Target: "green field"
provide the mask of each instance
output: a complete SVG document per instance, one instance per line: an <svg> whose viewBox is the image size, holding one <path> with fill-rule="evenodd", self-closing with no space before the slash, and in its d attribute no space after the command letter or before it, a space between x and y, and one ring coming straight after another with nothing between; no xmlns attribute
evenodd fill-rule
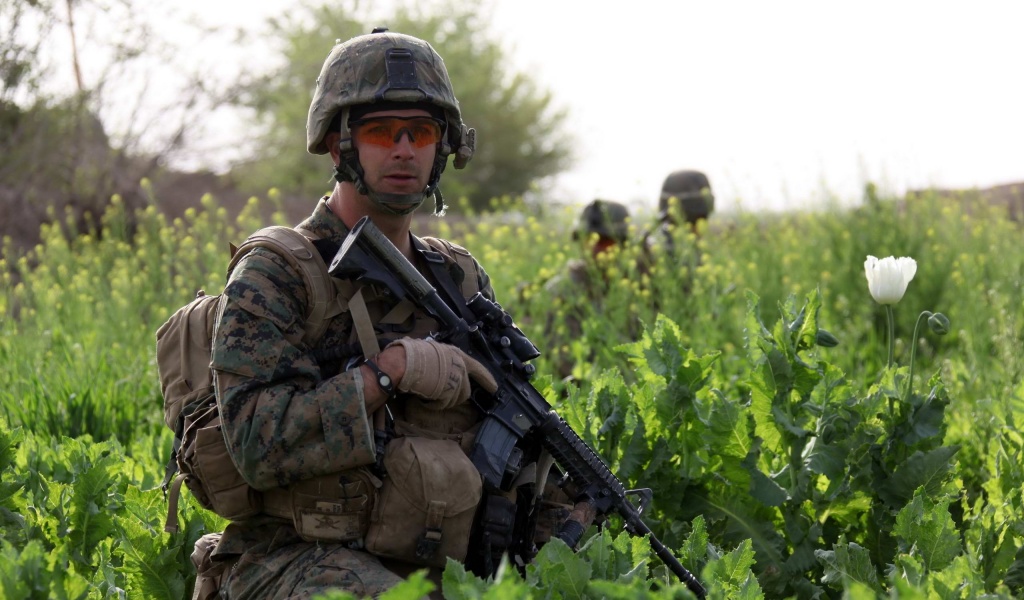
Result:
<svg viewBox="0 0 1024 600"><path fill-rule="evenodd" d="M1021 224L970 198L870 198L856 209L793 214L716 214L699 235L677 234L677 257L662 256L650 274L637 273L637 247L627 247L599 265L609 276L594 300L581 293L551 297L543 284L582 252L569 238L573 215L555 210L527 216L504 210L456 224L432 220L437 232L470 249L489 272L499 300L541 350L535 384L629 486L655 490L646 522L717 598L1011 598L1024 596L1024 360L1024 259ZM0 305L0 598L181 598L192 590L190 555L195 538L224 524L183 495L180 533L163 533L167 505L159 487L171 446L155 366L154 330L199 289L221 290L229 247L260 226L272 193L232 220L210 200L173 223L153 209L126 215L117 201L85 231L56 216L39 246L26 252L3 246ZM631 540L612 519L575 555L563 545L548 544L524 577L507 568L496 583L479 581L455 564L446 569L444 592L448 598L687 598L642 540ZM914 257L919 271L895 309L894 365L889 368L886 312L869 295L863 265L867 255ZM917 322L923 311L944 314L952 324L944 336ZM417 598L426 584L414 578L388 598Z"/></svg>

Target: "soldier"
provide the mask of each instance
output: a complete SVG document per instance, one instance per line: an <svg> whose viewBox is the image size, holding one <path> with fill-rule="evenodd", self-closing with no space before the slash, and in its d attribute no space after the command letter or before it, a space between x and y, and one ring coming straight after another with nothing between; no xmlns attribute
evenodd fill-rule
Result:
<svg viewBox="0 0 1024 600"><path fill-rule="evenodd" d="M545 286L548 291L556 292L566 279L578 286L589 287L596 285L589 274L598 256L607 251L626 242L628 235L629 210L625 205L612 201L595 199L584 207L580 215L579 221L571 236L573 240L582 243L592 260L576 258L570 260L566 266L565 272L551 279Z"/></svg>
<svg viewBox="0 0 1024 600"><path fill-rule="evenodd" d="M700 221L708 218L714 209L714 199L708 179L704 173L694 170L680 170L672 173L666 178L663 184L659 200L659 219L665 223L677 224L677 211L681 209L685 221L694 230ZM671 206L671 199L676 198L677 206Z"/></svg>
<svg viewBox="0 0 1024 600"><path fill-rule="evenodd" d="M668 175L663 184L659 199L657 224L643 234L645 271L656 262L656 255L663 254L667 256L675 263L683 262L684 257L678 247L680 235L687 233L693 236L699 235L699 224L710 216L714 209L714 199L708 178L704 173L694 170L679 170ZM680 228L680 217L688 226L685 231Z"/></svg>
<svg viewBox="0 0 1024 600"><path fill-rule="evenodd" d="M562 271L543 284L543 297L549 308L554 305L554 310L547 313L546 331L553 336L551 340L558 374L564 379L572 375L574 363L568 356L559 356L566 341L580 338L583 334L583 322L587 316L599 312L605 301L609 286L615 283L609 281L605 269L609 261L614 260L615 253L623 248L629 237L629 210L625 205L612 201L597 199L585 205L572 235L573 239L582 245L583 257L569 259Z"/></svg>
<svg viewBox="0 0 1024 600"><path fill-rule="evenodd" d="M482 554L469 548L470 525L481 501L480 477L464 454L482 414L468 399L471 383L493 391L494 380L481 365L454 347L425 338L438 324L408 301L398 303L384 290L336 281L337 297L327 312L333 316L316 345L306 346L303 325L311 295L295 267L272 251L256 247L237 264L224 291L212 351L215 390L228 455L259 501L259 513L230 523L222 534L202 537L192 558L200 569L196 595L217 593L226 598L306 598L329 589L342 589L361 597L377 595L426 565L436 583L447 555L463 561ZM488 275L466 250L443 240L417 238L410 233L412 214L426 199L433 199L436 214L445 207L437 184L451 154L456 168L463 168L473 155L476 133L465 125L442 58L423 40L381 29L334 46L323 66L308 114L307 148L310 153L331 156L336 184L298 229L311 238L328 264L351 227L364 215L439 289L449 287L467 298L478 291L494 299ZM380 469L376 432L387 416L392 439L384 453L384 465L404 469L389 476ZM405 493L393 489L410 482L428 490L421 506L401 504ZM360 347L356 355L329 359L331 348Z"/></svg>

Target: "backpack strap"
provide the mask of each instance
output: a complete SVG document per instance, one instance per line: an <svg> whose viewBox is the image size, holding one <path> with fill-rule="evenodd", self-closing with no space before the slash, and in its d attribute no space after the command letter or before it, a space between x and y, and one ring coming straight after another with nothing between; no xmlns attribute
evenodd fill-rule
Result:
<svg viewBox="0 0 1024 600"><path fill-rule="evenodd" d="M428 237L420 239L414 236L414 246L420 253L439 287L440 295L452 309L470 323L474 321L475 317L467 305L467 300L480 291L477 264L468 251L443 239ZM446 267L444 256L461 267L465 275L461 286L457 285Z"/></svg>
<svg viewBox="0 0 1024 600"><path fill-rule="evenodd" d="M309 347L313 347L325 333L330 321L328 310L334 300L335 288L327 271L327 267L310 238L312 233L283 226L269 226L256 231L235 251L228 266L227 275L229 276L239 261L252 249L258 247L265 248L284 258L301 276L305 284L308 301L308 310L305 316L303 328L304 332L303 340Z"/></svg>
<svg viewBox="0 0 1024 600"><path fill-rule="evenodd" d="M430 237L417 238L413 238L424 243L432 250L442 254L457 264L465 272L465 277L460 287L460 291L464 299L469 299L480 291L478 265L467 249L440 238ZM425 256L427 262L432 264L429 258Z"/></svg>

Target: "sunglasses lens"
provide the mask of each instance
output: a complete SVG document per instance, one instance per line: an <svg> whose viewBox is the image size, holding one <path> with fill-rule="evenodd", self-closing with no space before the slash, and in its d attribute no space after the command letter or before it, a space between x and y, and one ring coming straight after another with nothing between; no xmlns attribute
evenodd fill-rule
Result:
<svg viewBox="0 0 1024 600"><path fill-rule="evenodd" d="M357 142L366 143L389 148L395 145L403 136L408 135L410 142L414 147L419 148L438 143L441 139L442 131L441 125L437 120L427 117L382 117L367 119L352 123L354 137Z"/></svg>

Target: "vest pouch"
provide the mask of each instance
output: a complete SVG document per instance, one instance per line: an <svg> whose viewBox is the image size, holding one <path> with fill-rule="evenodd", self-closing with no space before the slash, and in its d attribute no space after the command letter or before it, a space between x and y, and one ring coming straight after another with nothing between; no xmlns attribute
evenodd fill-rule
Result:
<svg viewBox="0 0 1024 600"><path fill-rule="evenodd" d="M444 567L449 557L461 562L465 560L476 510L482 496L482 481L477 470L456 441L445 439L431 439L419 437L403 437L392 440L385 449L384 464L387 473L377 505L373 511L366 539L366 549L373 554L423 566Z"/></svg>
<svg viewBox="0 0 1024 600"><path fill-rule="evenodd" d="M179 456L179 468L186 476L185 483L196 498L205 508L212 510L220 516L233 521L248 518L260 512L262 508L262 495L246 482L232 460L228 452L215 399L211 398L207 403L185 418L185 431Z"/></svg>
<svg viewBox="0 0 1024 600"><path fill-rule="evenodd" d="M301 481L279 490L268 491L264 495L264 511L269 514L292 519L294 528L303 540L309 542L356 542L361 544L367 533L370 521L370 515L382 483L365 468L361 468Z"/></svg>

